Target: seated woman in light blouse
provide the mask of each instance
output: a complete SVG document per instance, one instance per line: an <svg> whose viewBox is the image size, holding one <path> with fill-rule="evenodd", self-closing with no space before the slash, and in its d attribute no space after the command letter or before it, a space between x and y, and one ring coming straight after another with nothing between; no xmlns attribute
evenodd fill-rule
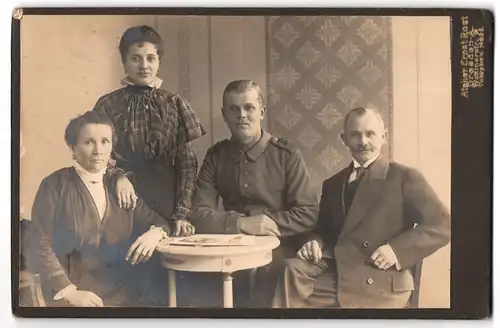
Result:
<svg viewBox="0 0 500 328"><path fill-rule="evenodd" d="M96 112L88 112L70 121L65 132L65 139L73 154L74 166L60 169L43 179L36 195L32 211L32 264L41 277L46 300L49 306L66 306L89 307L114 306L137 306L137 300L141 298L132 287L140 277L134 276L134 266L149 259L152 255L158 243L171 233L166 220L153 211L139 198L135 210L121 208L113 186L105 172L112 148L114 137L112 124L107 117ZM145 232L136 240L131 240L132 229L138 228Z"/></svg>

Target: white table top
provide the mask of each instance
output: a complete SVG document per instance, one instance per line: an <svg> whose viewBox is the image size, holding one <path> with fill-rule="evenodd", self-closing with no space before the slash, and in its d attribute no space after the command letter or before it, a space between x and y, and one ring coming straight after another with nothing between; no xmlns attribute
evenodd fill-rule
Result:
<svg viewBox="0 0 500 328"><path fill-rule="evenodd" d="M159 244L156 250L160 253L167 255L203 256L213 257L216 256L227 256L247 254L270 250L277 248L280 243L279 239L273 236L255 236L255 244L251 246L197 246L199 247L191 246L167 245Z"/></svg>

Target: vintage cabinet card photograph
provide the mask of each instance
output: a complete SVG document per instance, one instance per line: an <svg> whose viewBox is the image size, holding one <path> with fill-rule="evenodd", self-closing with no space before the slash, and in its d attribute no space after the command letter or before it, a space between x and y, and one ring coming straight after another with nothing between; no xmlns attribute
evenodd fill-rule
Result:
<svg viewBox="0 0 500 328"><path fill-rule="evenodd" d="M13 12L12 73L13 154L17 163L13 169L13 261L13 311L16 316L45 317L220 317L485 318L490 315L491 225L492 61L492 13L482 10L279 10L128 8L117 9L22 8ZM476 278L476 288L466 285Z"/></svg>

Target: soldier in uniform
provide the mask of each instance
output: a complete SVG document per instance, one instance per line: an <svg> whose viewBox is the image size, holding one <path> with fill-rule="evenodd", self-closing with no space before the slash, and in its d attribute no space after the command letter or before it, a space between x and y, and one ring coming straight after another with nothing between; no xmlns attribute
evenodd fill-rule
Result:
<svg viewBox="0 0 500 328"><path fill-rule="evenodd" d="M246 80L237 80L228 84L224 91L222 113L232 137L216 144L208 150L197 180L193 201L193 209L191 220L198 233L242 233L252 235L271 235L279 237L281 241L280 247L273 252L273 263L258 270L256 287L258 306L271 306L277 268L284 258L294 256L301 244L294 244L294 238L313 229L317 223L319 197L313 188L305 163L298 149L283 139L278 139L260 127L265 114L262 92L256 83ZM224 211L218 210L219 196L223 200Z"/></svg>

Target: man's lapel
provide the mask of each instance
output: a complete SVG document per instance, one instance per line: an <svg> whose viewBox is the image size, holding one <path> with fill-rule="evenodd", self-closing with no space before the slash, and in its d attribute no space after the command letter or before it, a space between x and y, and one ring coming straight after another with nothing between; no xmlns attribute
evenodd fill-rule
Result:
<svg viewBox="0 0 500 328"><path fill-rule="evenodd" d="M347 212L342 230L339 239L341 239L352 231L364 219L380 198L384 194L384 190L386 185L386 179L389 162L384 157L380 156L368 169L361 180L349 210L343 206ZM344 179L345 183L347 183L347 179Z"/></svg>
<svg viewBox="0 0 500 328"><path fill-rule="evenodd" d="M343 198L344 190L343 192L344 185L344 181L346 181L353 167L352 164L340 171L337 177L335 177L335 181L332 181L331 186L328 191L327 196L322 201L322 210L328 209L328 214L335 220L344 219L345 215L343 212ZM343 197L339 197L340 194Z"/></svg>

